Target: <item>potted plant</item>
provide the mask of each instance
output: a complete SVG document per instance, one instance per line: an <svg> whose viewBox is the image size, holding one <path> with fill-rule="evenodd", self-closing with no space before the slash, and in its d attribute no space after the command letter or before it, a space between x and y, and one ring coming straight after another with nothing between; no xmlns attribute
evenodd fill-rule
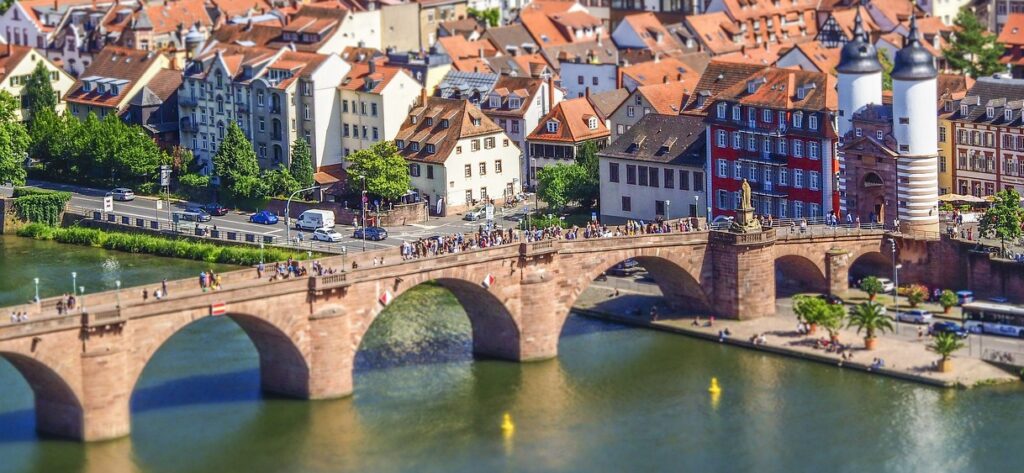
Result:
<svg viewBox="0 0 1024 473"><path fill-rule="evenodd" d="M941 292L939 299L939 304L943 307L945 315L949 313L952 307L956 305L958 301L958 297L952 290L946 289Z"/></svg>
<svg viewBox="0 0 1024 473"><path fill-rule="evenodd" d="M863 331L865 335L864 340L866 350L874 350L876 343L876 334L893 330L892 318L888 316L884 313L884 307L879 304L872 302L866 302L850 308L849 321L848 327L856 327L858 335Z"/></svg>
<svg viewBox="0 0 1024 473"><path fill-rule="evenodd" d="M809 295L799 295L794 298L794 311L797 315L798 319L808 324L808 335L812 335L815 333L817 326L821 321L821 316L824 309L828 304L821 298Z"/></svg>
<svg viewBox="0 0 1024 473"><path fill-rule="evenodd" d="M926 287L916 284L910 286L905 290L905 295L911 307L915 308L927 298L928 291Z"/></svg>
<svg viewBox="0 0 1024 473"><path fill-rule="evenodd" d="M873 302L877 294L881 293L883 290L883 286L876 276L868 276L861 281L860 288L868 294L869 300Z"/></svg>
<svg viewBox="0 0 1024 473"><path fill-rule="evenodd" d="M943 332L935 335L929 348L942 356L938 367L939 371L944 373L952 371L952 362L951 357L952 353L966 346L955 334L948 332Z"/></svg>
<svg viewBox="0 0 1024 473"><path fill-rule="evenodd" d="M842 328L845 316L844 307L840 304L827 304L822 312L820 324L826 329L829 334L832 343L838 343L839 339L839 330Z"/></svg>

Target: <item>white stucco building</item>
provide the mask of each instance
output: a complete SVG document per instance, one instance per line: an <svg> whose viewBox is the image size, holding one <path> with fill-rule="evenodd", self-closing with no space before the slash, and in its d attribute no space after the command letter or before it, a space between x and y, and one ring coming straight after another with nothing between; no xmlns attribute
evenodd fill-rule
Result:
<svg viewBox="0 0 1024 473"><path fill-rule="evenodd" d="M338 93L341 128L341 157L326 156L319 166L343 163L343 157L356 151L370 147L378 141L394 139L408 116L409 112L420 98L423 86L410 76L408 72L401 68L377 65L374 60L367 63L354 64L348 74L342 81Z"/></svg>

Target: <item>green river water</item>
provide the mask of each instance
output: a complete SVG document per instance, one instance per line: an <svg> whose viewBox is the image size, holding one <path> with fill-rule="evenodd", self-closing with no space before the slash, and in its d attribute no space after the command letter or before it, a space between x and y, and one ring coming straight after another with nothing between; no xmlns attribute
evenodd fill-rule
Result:
<svg viewBox="0 0 1024 473"><path fill-rule="evenodd" d="M344 400L311 402L263 397L260 393L257 353L242 331L228 319L205 319L188 327L162 347L144 373L132 397L132 434L129 438L89 445L37 437L34 431L32 393L12 366L0 361L0 472L535 472L558 471L601 472L1018 472L1024 470L1024 391L1014 387L947 391L676 336L571 317L561 337L558 360L523 364L471 358L468 320L451 295L439 287L423 286L398 298L372 327L357 357L354 396ZM0 249L0 306L30 298L32 276L58 287L76 267L85 286L110 286L115 278L138 283L194 274L207 265L2 237ZM504 436L499 426L506 411L517 425L513 436ZM715 401L706 391L712 376L719 378L724 393Z"/></svg>

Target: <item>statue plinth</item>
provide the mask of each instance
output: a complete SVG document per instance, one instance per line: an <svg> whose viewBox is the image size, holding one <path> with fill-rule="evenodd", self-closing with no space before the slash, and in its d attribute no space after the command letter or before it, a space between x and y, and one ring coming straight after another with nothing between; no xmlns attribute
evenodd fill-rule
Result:
<svg viewBox="0 0 1024 473"><path fill-rule="evenodd" d="M736 215L730 226L729 231L733 233L755 233L763 231L760 223L761 222L754 217L754 209L751 207L745 207L736 210Z"/></svg>

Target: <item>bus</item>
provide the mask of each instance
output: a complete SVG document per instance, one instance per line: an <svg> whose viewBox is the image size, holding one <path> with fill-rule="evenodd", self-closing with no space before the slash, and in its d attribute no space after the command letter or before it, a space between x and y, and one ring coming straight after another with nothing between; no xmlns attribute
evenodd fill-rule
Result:
<svg viewBox="0 0 1024 473"><path fill-rule="evenodd" d="M965 328L971 332L1009 336L1024 338L1024 307L1014 305L989 302L972 302L963 305L962 310Z"/></svg>

